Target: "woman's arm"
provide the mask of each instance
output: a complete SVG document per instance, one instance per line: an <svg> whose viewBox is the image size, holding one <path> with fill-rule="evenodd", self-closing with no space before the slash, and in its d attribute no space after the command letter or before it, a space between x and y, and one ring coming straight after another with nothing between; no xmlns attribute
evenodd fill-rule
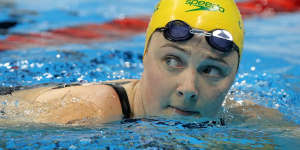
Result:
<svg viewBox="0 0 300 150"><path fill-rule="evenodd" d="M23 119L28 122L43 123L66 124L86 124L99 123L117 120L120 120L122 116L122 113L119 100L117 95L113 89L109 86L105 85L83 85L81 86L74 86L62 88L44 87L32 89L24 90L17 91L7 95L1 96L0 99L5 99L9 103L16 103L18 100L18 106L11 105L5 108L6 116L10 118L19 119ZM15 113L8 113L13 112Z"/></svg>
<svg viewBox="0 0 300 150"><path fill-rule="evenodd" d="M276 127L283 126L294 126L295 124L290 122L285 119L282 113L275 109L269 108L259 105L247 100L244 100L239 102L232 100L228 100L226 103L226 108L230 117L228 121L234 124L243 124L249 126L247 125L262 126L270 126L268 127L274 126L272 127L278 126Z"/></svg>

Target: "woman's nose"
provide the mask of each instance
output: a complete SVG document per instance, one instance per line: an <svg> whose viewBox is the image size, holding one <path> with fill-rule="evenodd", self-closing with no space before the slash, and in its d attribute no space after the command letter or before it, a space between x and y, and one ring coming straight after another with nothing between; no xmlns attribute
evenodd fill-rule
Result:
<svg viewBox="0 0 300 150"><path fill-rule="evenodd" d="M198 94L194 91L182 90L177 90L177 95L180 97L182 97L186 100L196 100L198 98Z"/></svg>
<svg viewBox="0 0 300 150"><path fill-rule="evenodd" d="M182 97L186 100L196 100L198 98L198 94L196 84L196 79L195 74L191 73L193 74L186 75L185 77L181 78L182 80L180 81L180 85L178 87L176 92L177 96Z"/></svg>

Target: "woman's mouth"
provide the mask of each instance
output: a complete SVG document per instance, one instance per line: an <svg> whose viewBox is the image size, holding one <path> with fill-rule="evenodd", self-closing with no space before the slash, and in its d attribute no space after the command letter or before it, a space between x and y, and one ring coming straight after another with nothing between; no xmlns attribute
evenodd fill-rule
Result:
<svg viewBox="0 0 300 150"><path fill-rule="evenodd" d="M172 106L169 105L168 107L175 110L176 113L184 116L201 115L200 114L199 112L186 110Z"/></svg>

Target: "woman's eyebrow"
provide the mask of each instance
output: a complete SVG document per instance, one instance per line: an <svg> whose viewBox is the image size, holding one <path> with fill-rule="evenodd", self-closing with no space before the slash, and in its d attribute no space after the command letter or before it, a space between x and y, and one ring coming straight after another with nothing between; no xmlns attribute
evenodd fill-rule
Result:
<svg viewBox="0 0 300 150"><path fill-rule="evenodd" d="M206 58L204 59L206 59L218 62L222 63L226 65L229 65L225 60L220 57L218 57L206 56Z"/></svg>
<svg viewBox="0 0 300 150"><path fill-rule="evenodd" d="M180 51L188 55L189 56L191 56L191 51L187 50L176 45L171 43L168 43L164 44L162 47L161 45L161 49L163 47L170 47ZM222 63L226 65L230 65L220 56L215 57L213 56L208 55L204 58L207 59L218 62Z"/></svg>
<svg viewBox="0 0 300 150"><path fill-rule="evenodd" d="M180 51L188 55L189 56L191 56L191 51L189 51L176 45L169 43L167 43L162 46L161 47L161 48L166 47L171 47Z"/></svg>

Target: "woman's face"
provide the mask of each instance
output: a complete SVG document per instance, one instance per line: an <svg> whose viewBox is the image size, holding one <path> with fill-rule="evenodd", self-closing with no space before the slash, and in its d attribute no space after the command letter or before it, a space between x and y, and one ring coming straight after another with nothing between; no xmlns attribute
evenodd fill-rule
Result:
<svg viewBox="0 0 300 150"><path fill-rule="evenodd" d="M144 72L141 81L141 86L144 108L148 115L176 115L189 116L214 117L219 110L230 87L234 80L237 69L238 61L238 54L235 50L226 54L222 53L211 47L203 37L195 35L190 40L182 42L173 42L166 40L161 32L154 32L148 47L148 51L144 58Z"/></svg>

